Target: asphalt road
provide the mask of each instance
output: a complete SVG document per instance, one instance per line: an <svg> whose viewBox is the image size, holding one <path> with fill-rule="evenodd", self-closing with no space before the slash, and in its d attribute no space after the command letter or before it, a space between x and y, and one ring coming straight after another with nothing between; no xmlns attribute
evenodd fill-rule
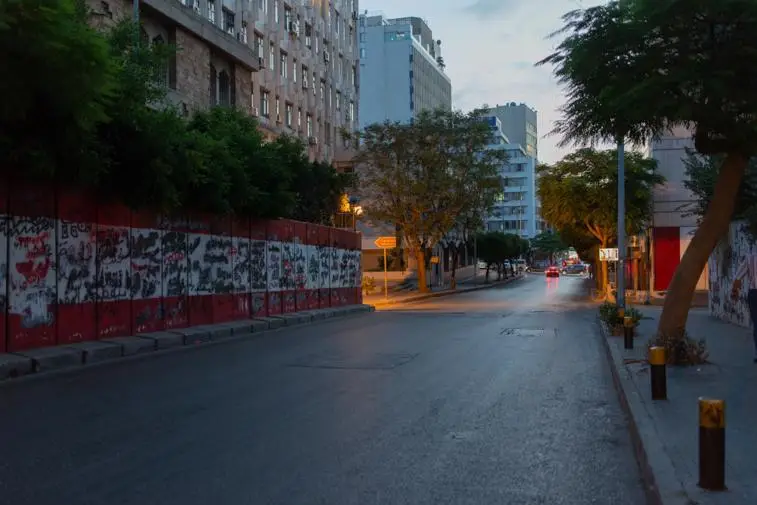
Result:
<svg viewBox="0 0 757 505"><path fill-rule="evenodd" d="M0 503L18 505L209 505L348 505L391 505L644 504L644 497L623 414L620 409L593 320L595 314L580 302L581 279L531 276L506 287L445 298L399 310L361 315L261 337L0 387Z"/></svg>

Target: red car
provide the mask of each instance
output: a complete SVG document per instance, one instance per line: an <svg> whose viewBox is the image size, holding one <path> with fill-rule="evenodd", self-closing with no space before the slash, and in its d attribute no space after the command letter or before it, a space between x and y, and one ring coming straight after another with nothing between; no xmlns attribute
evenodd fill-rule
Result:
<svg viewBox="0 0 757 505"><path fill-rule="evenodd" d="M545 275L547 278L552 277L559 277L560 275L558 267L553 265L553 266L548 267L546 271L545 270Z"/></svg>

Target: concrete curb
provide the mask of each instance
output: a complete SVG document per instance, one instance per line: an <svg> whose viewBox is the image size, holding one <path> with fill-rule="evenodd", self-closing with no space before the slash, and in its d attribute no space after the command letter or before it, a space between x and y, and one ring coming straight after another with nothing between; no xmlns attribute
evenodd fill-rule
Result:
<svg viewBox="0 0 757 505"><path fill-rule="evenodd" d="M372 312L376 309L372 305L363 304L327 308L288 314L171 330L64 345L0 354L0 386L26 379L117 362L161 354L174 351L247 338L251 336L261 336L277 330L355 314Z"/></svg>
<svg viewBox="0 0 757 505"><path fill-rule="evenodd" d="M500 281L496 281L490 284L486 284L467 288L459 288L455 290L448 290L417 295L407 298L401 300L377 301L371 304L376 308L388 307L392 306L409 304L433 298L443 297L489 289L509 284L510 283L525 278L525 275L519 275L519 276Z"/></svg>
<svg viewBox="0 0 757 505"><path fill-rule="evenodd" d="M649 505L690 505L696 502L690 498L682 482L678 479L672 460L665 450L665 445L658 432L651 414L647 408L643 395L638 388L625 365L624 359L619 349L610 342L610 338L621 339L611 336L603 321L597 320L601 339L606 353L614 384L621 406L628 420L630 434L636 457L642 476Z"/></svg>

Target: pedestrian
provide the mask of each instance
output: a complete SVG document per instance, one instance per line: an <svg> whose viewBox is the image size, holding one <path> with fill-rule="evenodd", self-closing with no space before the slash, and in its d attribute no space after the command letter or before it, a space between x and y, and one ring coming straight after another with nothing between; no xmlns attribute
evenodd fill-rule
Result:
<svg viewBox="0 0 757 505"><path fill-rule="evenodd" d="M731 292L731 296L734 302L738 299L743 282L742 279L746 278L747 286L747 304L752 325L754 346L755 350L754 359L754 363L757 363L757 254L746 255L736 272Z"/></svg>

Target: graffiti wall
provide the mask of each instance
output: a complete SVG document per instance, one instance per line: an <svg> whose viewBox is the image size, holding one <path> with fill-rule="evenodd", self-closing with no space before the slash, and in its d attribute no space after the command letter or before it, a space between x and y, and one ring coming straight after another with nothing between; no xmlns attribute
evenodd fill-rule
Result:
<svg viewBox="0 0 757 505"><path fill-rule="evenodd" d="M0 352L11 352L31 348L129 335L361 302L359 238L354 232L282 220L264 222L236 219L170 217L135 213L121 206L99 206L78 195L45 196L18 190L16 195L0 192L0 226Z"/></svg>
<svg viewBox="0 0 757 505"><path fill-rule="evenodd" d="M708 268L710 290L709 291L709 304L711 314L719 318L734 324L749 327L750 321L746 299L748 286L744 286L736 300L732 300L731 293L735 275L740 265L751 256L757 255L757 245L746 230L746 225L742 222L735 222L731 224L728 236L718 244L709 259Z"/></svg>

